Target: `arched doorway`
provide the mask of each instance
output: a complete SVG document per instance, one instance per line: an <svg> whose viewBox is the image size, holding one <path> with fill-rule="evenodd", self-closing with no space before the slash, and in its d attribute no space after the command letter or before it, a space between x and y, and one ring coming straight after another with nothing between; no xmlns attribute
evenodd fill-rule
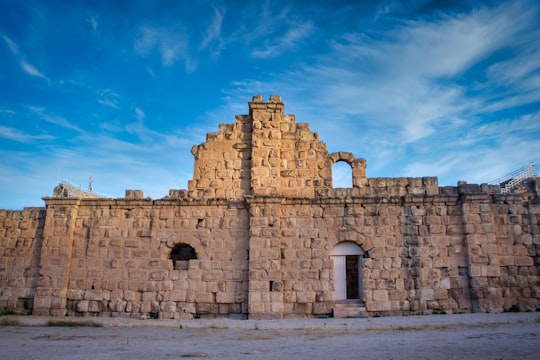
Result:
<svg viewBox="0 0 540 360"><path fill-rule="evenodd" d="M359 246L351 242L342 242L333 247L330 253L333 264L334 286L334 301L345 300L363 300L362 277L362 258L364 253Z"/></svg>

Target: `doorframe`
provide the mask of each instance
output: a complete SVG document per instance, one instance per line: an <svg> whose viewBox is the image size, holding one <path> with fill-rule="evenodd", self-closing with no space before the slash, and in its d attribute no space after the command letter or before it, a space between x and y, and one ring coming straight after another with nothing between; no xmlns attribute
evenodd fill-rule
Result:
<svg viewBox="0 0 540 360"><path fill-rule="evenodd" d="M347 285L346 262L346 256L358 256L358 292L359 300L363 301L362 265L362 261L364 253L358 245L352 242L341 242L334 246L330 252L330 257L333 262L334 288L333 297L334 301L338 301L347 300Z"/></svg>

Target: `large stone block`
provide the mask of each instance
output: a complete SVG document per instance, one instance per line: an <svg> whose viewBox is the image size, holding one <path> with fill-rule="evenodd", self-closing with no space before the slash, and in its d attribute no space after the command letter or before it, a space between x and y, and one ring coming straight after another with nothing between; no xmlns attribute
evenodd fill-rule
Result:
<svg viewBox="0 0 540 360"><path fill-rule="evenodd" d="M82 300L77 302L76 309L77 312L85 313L89 311L89 301L87 300Z"/></svg>
<svg viewBox="0 0 540 360"><path fill-rule="evenodd" d="M514 264L517 266L532 266L534 265L534 261L532 257L528 256L516 256L514 259Z"/></svg>

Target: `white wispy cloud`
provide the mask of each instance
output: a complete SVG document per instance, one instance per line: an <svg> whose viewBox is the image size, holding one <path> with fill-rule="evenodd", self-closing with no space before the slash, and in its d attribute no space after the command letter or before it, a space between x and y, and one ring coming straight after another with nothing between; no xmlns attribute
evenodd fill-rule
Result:
<svg viewBox="0 0 540 360"><path fill-rule="evenodd" d="M136 116L139 121L140 121L144 120L145 114L140 108L136 107L134 111Z"/></svg>
<svg viewBox="0 0 540 360"><path fill-rule="evenodd" d="M518 8L482 9L469 14L445 18L435 22L411 22L390 32L390 41L367 40L363 37L352 37L335 44L333 52L317 67L308 70L322 86L321 97L327 102L351 114L369 114L379 121L398 125L404 129L403 141L417 140L432 133L432 127L445 119L451 118L465 111L475 111L476 104L464 95L466 90L452 79L468 70L473 65L496 50L511 45L512 39L530 23L531 19L522 15ZM357 61L361 67L351 70L350 61Z"/></svg>
<svg viewBox="0 0 540 360"><path fill-rule="evenodd" d="M44 73L39 70L33 65L29 63L21 53L19 49L19 45L12 40L4 34L1 34L4 40L10 49L10 50L15 56L15 57L19 59L19 63L24 72L29 75L36 77L41 78L50 82L50 80Z"/></svg>
<svg viewBox="0 0 540 360"><path fill-rule="evenodd" d="M18 129L10 127L0 125L0 137L14 141L24 143L28 143L37 140L47 140L54 139L54 137L46 134L38 134L40 135L29 134Z"/></svg>
<svg viewBox="0 0 540 360"><path fill-rule="evenodd" d="M57 182L66 178L76 184L86 186L90 175L94 179L93 190L115 197L123 197L125 189L142 189L147 197L158 198L166 196L171 188L186 188L193 169L186 169L185 164L193 161L193 157L189 151L178 151L186 147L186 143L193 144L191 139L185 139L181 133L165 134L153 131L142 142L121 140L116 134L110 136L100 133L85 132L80 134L70 146L61 146L45 147L37 153L31 150L19 151L0 149L0 173L11 176L0 176L0 189L10 189L9 198L4 198L1 208L19 208L21 203L27 206L41 205L40 196L50 196ZM0 127L0 137L8 136L14 140L26 143L41 139L12 128ZM150 130L140 125L137 131L144 133Z"/></svg>
<svg viewBox="0 0 540 360"><path fill-rule="evenodd" d="M540 111L522 115L516 118L505 119L500 121L481 123L468 127L450 142L443 142L437 143L447 155L443 156L429 156L429 148L423 158L412 161L404 168L405 175L413 176L415 174L438 174L443 180L457 171L462 175L461 180L466 180L470 182L486 182L497 178L511 171L516 167L535 160L540 152L540 127ZM433 144L426 140L425 145ZM445 184L449 186L449 181L444 180Z"/></svg>
<svg viewBox="0 0 540 360"><path fill-rule="evenodd" d="M540 54L540 30L536 31L529 31L520 35L516 47L521 56L514 58L504 59L489 66L487 70L487 83L486 90L489 91L490 86L502 90L498 100L488 106L493 109L503 109L509 106L517 106L533 102L540 100L540 62L538 61Z"/></svg>
<svg viewBox="0 0 540 360"><path fill-rule="evenodd" d="M403 176L435 175L439 176L439 185L455 185L457 180L464 180L470 183L485 183L496 179L512 171L530 161L539 160L534 158L536 154L540 154L540 142L533 140L509 135L498 142L496 147L479 144L475 147L476 151L471 151L471 148L458 148L443 157L433 158L426 157L413 160L407 163L403 170ZM460 177L451 181L457 173Z"/></svg>
<svg viewBox="0 0 540 360"><path fill-rule="evenodd" d="M314 30L314 25L310 22L304 22L300 23L293 23L282 36L269 37L264 42L262 47L254 49L251 53L251 56L255 58L269 58L278 56L289 51L293 50L307 38Z"/></svg>
<svg viewBox="0 0 540 360"><path fill-rule="evenodd" d="M4 40L10 49L10 50L13 54L18 55L19 53L19 46L7 36L3 34L2 36Z"/></svg>
<svg viewBox="0 0 540 360"><path fill-rule="evenodd" d="M379 2L377 9L375 13L375 18L378 19L385 16L402 13L413 12L422 7L429 4L430 0L411 0L407 1L397 0L384 0Z"/></svg>
<svg viewBox="0 0 540 360"><path fill-rule="evenodd" d="M220 41L223 46L238 46L245 49L250 57L258 59L265 58L274 58L290 51L300 51L307 39L316 31L316 27L310 19L302 19L299 15L301 11L295 12L293 4L278 3L270 1L261 2L253 2L239 8L235 14L235 27L232 32L221 35Z"/></svg>
<svg viewBox="0 0 540 360"><path fill-rule="evenodd" d="M140 29L140 36L135 42L135 52L142 56L149 56L155 49L159 52L163 67L170 67L178 61L183 62L188 73L193 72L197 66L196 61L191 56L189 52L187 33L181 24L174 27L159 27L145 26Z"/></svg>
<svg viewBox="0 0 540 360"><path fill-rule="evenodd" d="M540 112L537 112L525 114L515 119L501 119L502 121L488 122L469 127L466 134L456 142L455 146L464 146L479 145L488 140L497 143L502 143L511 138L527 141L540 138Z"/></svg>
<svg viewBox="0 0 540 360"><path fill-rule="evenodd" d="M75 124L75 122L69 120L61 116L53 115L46 113L45 109L41 107L34 107L30 106L29 109L40 118L45 121L51 124L79 132L82 132L82 129Z"/></svg>
<svg viewBox="0 0 540 360"><path fill-rule="evenodd" d="M123 140L116 136L107 136L103 134L94 134L88 133L82 134L76 148L56 152L51 155L52 161L59 166L55 172L71 179L87 179L90 174L96 181L95 190L115 196L123 196L124 189L142 189L146 195L155 198L160 198L168 194L169 189L187 188L187 181L192 177L192 170L182 165L193 161L193 157L189 151L178 151L194 144L191 131L188 137L183 133L174 132L166 133L156 131L146 126L140 121L125 126L125 130L137 137ZM156 178L161 179L157 183Z"/></svg>
<svg viewBox="0 0 540 360"><path fill-rule="evenodd" d="M97 95L98 97L97 101L101 104L112 108L117 109L119 108L119 96L114 90L110 89L106 88L108 89L101 89L97 91Z"/></svg>
<svg viewBox="0 0 540 360"><path fill-rule="evenodd" d="M204 36L201 42L199 49L203 50L207 48L211 44L217 41L218 43L221 39L221 34L223 21L226 11L227 10L215 7L213 7L214 12L212 20L210 24L207 28Z"/></svg>
<svg viewBox="0 0 540 360"><path fill-rule="evenodd" d="M41 78L46 80L50 80L45 75L34 66L28 63L24 60L20 60L20 64L23 70L29 75Z"/></svg>
<svg viewBox="0 0 540 360"><path fill-rule="evenodd" d="M186 131L179 132L180 130L176 132L166 133L155 130L145 124L142 117L137 115L137 121L135 122L125 124L123 130L129 134L134 136L133 142L134 146L139 146L146 148L158 147L162 149L162 151L166 151L166 146L176 147L179 146L190 146L197 142L200 142L201 138L196 136L196 132Z"/></svg>
<svg viewBox="0 0 540 360"><path fill-rule="evenodd" d="M281 27L287 24L288 20L288 16L292 8L284 3L274 3L270 1L263 1L261 2L253 2L241 9L238 15L241 20L241 26L236 33L231 35L233 39L250 44L257 42L281 29Z"/></svg>
<svg viewBox="0 0 540 360"><path fill-rule="evenodd" d="M90 25L94 31L96 31L98 27L98 17L95 15L89 15L86 20Z"/></svg>
<svg viewBox="0 0 540 360"><path fill-rule="evenodd" d="M315 26L311 20L301 20L296 16L291 15L292 7L282 3L275 3L268 1L251 3L247 6L241 8L236 15L238 18L238 26L235 31L225 36L223 42L227 44L235 44L248 47L250 56L254 58L273 58L285 53L299 49L303 43L315 30Z"/></svg>

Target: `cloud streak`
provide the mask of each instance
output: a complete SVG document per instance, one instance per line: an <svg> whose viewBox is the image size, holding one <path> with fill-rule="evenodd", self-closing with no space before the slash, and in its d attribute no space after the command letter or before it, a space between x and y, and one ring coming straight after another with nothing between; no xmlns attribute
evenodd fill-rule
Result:
<svg viewBox="0 0 540 360"><path fill-rule="evenodd" d="M19 53L19 48L17 44L8 37L7 36L3 34L2 36L7 45L12 53L16 55L20 54Z"/></svg>
<svg viewBox="0 0 540 360"><path fill-rule="evenodd" d="M19 45L12 40L6 35L2 34L4 40L12 53L19 59L19 63L22 70L27 74L34 77L42 78L50 83L50 79L42 72L33 65L28 62L27 61L24 56L19 49Z"/></svg>
<svg viewBox="0 0 540 360"><path fill-rule="evenodd" d="M48 135L44 134L38 135L34 135L26 133L18 129L0 125L0 138L2 138L22 143L28 143L32 142L36 140L51 140L55 137Z"/></svg>
<svg viewBox="0 0 540 360"><path fill-rule="evenodd" d="M29 107L29 109L41 119L51 124L64 128L68 129L73 130L80 133L83 132L82 129L67 119L61 116L55 115L51 115L46 113L44 108L36 107Z"/></svg>
<svg viewBox="0 0 540 360"><path fill-rule="evenodd" d="M22 69L29 75L47 80L50 80L45 75L34 66L26 62L25 60L21 60L20 63Z"/></svg>
<svg viewBox="0 0 540 360"><path fill-rule="evenodd" d="M140 29L140 35L135 43L135 52L144 57L151 55L156 48L160 55L163 67L170 67L178 61L184 62L185 70L189 73L194 72L197 66L195 61L191 57L188 50L187 34L183 26L178 25L174 28L145 26Z"/></svg>
<svg viewBox="0 0 540 360"><path fill-rule="evenodd" d="M91 15L89 16L88 16L86 20L90 25L94 31L96 31L98 27L98 21L97 16Z"/></svg>
<svg viewBox="0 0 540 360"><path fill-rule="evenodd" d="M199 47L200 50L203 50L209 47L212 43L217 42L221 42L221 35L223 20L226 13L226 9L219 9L216 7L214 7L214 15L210 24L207 28L204 36Z"/></svg>
<svg viewBox="0 0 540 360"><path fill-rule="evenodd" d="M251 52L251 56L255 58L270 58L279 56L284 53L292 51L296 48L314 31L314 25L310 22L302 22L304 23L292 24L282 36L270 37L265 40L263 46L255 49Z"/></svg>
<svg viewBox="0 0 540 360"><path fill-rule="evenodd" d="M111 89L101 89L97 91L97 97L98 95L97 102L102 105L115 109L119 109L119 96L116 92Z"/></svg>

